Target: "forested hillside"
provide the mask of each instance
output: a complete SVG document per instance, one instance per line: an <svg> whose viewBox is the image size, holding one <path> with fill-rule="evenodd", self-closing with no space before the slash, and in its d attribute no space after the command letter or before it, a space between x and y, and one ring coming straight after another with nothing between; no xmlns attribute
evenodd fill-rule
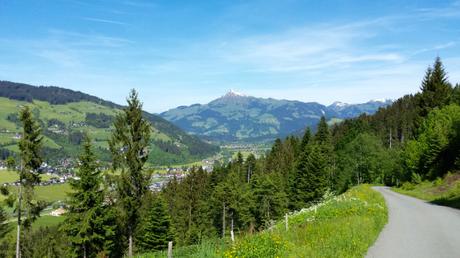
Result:
<svg viewBox="0 0 460 258"><path fill-rule="evenodd" d="M88 132L96 142L98 157L104 161L109 161L108 138L112 129L114 118L122 106L83 93L57 87L40 87L4 81L0 81L0 143L1 157L5 158L10 152L17 153L16 144L20 136L18 113L20 107L26 105L30 106L35 116L40 122L45 138L44 148L46 161L53 163L66 158L73 158L78 155L84 132ZM177 127L157 115L144 112L143 114L153 126L153 134L151 147L152 155L151 164L157 164L166 165L193 161L213 154L218 148L202 141L196 137L187 134Z"/></svg>
<svg viewBox="0 0 460 258"><path fill-rule="evenodd" d="M319 200L327 193L340 193L357 184L372 183L391 185L399 185L410 180L431 179L442 176L448 172L458 170L460 165L460 88L458 84L454 87L448 82L448 77L439 57L427 71L419 93L402 97L390 106L379 110L375 115L363 115L357 118L347 120L330 128L323 117L314 136L308 129L302 139L291 136L283 140L277 139L270 152L265 156L258 159L250 155L245 161L240 154L234 161L217 168L210 175L198 169L194 171L182 181L176 180L171 181L161 194L167 201L176 240L181 245L195 244L209 237L228 236L231 229L237 234L243 234L269 228L273 221L281 219L286 212L307 207Z"/></svg>
<svg viewBox="0 0 460 258"><path fill-rule="evenodd" d="M102 256L121 257L127 253L149 253L166 249L168 241L174 241L175 248L192 249L220 238L233 250L241 244L239 256L256 257L254 249L246 246L262 246L276 249L281 240L263 237L289 213L312 207L318 219L318 232L333 232L328 219L340 217L356 226L362 232L371 232L362 227L366 222L372 233L368 236L374 239L387 219L382 197L364 186L351 191L356 195L350 202L339 202L316 213L315 205L357 185L370 184L400 185L407 182L433 179L459 170L460 160L460 85L453 87L449 82L441 61L438 57L433 66L428 68L419 93L402 97L390 106L380 110L374 115L364 115L330 127L323 116L314 135L308 128L302 137L291 136L276 140L270 151L257 159L253 154L245 158L240 152L232 162L215 166L213 172L206 172L201 167L192 169L185 177L173 177L159 193L148 191L150 176L142 167L149 158L145 148L150 136L147 122L142 118L139 100L133 91L128 100L129 105L114 122L109 143L113 170L121 170L120 174L100 172L92 150L93 143L88 137L84 142L84 151L80 156L78 179L71 182L74 193L70 196L69 213L59 231L55 228L30 232L24 236L23 248L29 252L43 256L42 250L53 251L53 257L82 256L88 252L88 257ZM331 243L330 235L319 244L332 243L320 249L331 257L338 253L362 255L372 241L360 239L359 249L348 251L350 242ZM292 247L307 228L301 222L295 230L296 235L287 234L286 239L291 239L291 250L301 250ZM345 230L341 239L352 239L356 232ZM106 125L107 116L98 116L95 124ZM4 240L5 250L11 250L13 241ZM219 257L220 249L210 251L211 257ZM24 154L29 152L22 151L22 158L29 162L35 161ZM29 110L25 109L20 118L31 117ZM47 243L33 240L38 238L54 240ZM86 225L80 231L80 224ZM33 188L33 183L25 186ZM233 242L235 238L244 240Z"/></svg>
<svg viewBox="0 0 460 258"><path fill-rule="evenodd" d="M223 96L204 105L196 104L189 106L181 106L159 114L164 118L188 132L213 141L220 142L271 142L278 137L285 137L298 131L304 131L306 126L314 128L323 115L331 123L337 122L343 119L355 117L361 114L374 114L380 107L384 107L392 103L390 100L384 101L371 101L361 104L349 104L336 102L329 107L315 102L304 102L298 101L258 98L230 91Z"/></svg>

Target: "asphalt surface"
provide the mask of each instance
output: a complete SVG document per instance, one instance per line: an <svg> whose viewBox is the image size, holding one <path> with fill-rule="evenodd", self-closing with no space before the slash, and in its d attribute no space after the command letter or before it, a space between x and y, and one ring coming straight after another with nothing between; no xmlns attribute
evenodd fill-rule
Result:
<svg viewBox="0 0 460 258"><path fill-rule="evenodd" d="M436 205L414 198L396 193L385 187L374 187L374 189L382 193L386 201L389 212L389 219L388 224L384 227L375 244L369 249L366 257L373 258L460 258L460 210Z"/></svg>

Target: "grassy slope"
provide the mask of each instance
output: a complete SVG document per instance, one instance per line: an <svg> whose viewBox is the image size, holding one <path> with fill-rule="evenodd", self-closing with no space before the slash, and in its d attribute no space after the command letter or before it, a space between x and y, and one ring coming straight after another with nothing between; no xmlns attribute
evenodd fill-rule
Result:
<svg viewBox="0 0 460 258"><path fill-rule="evenodd" d="M404 194L421 199L429 201L436 204L458 208L460 209L460 172L453 174L448 174L442 179L438 179L434 181L424 181L418 184L406 183L400 188L394 188L395 191Z"/></svg>
<svg viewBox="0 0 460 258"><path fill-rule="evenodd" d="M290 215L289 220L289 231L285 231L284 221L279 221L272 230L249 236L238 238L234 245L226 241L209 241L201 245L181 248L176 248L173 257L281 257L363 257L377 238L379 233L387 221L387 209L383 197L366 185L353 188L342 195L329 199L318 205ZM167 257L164 252L140 255L139 257Z"/></svg>
<svg viewBox="0 0 460 258"><path fill-rule="evenodd" d="M17 140L13 138L15 134L21 131L17 124L7 120L7 116L11 114L17 114L19 109L22 105L26 105L30 106L32 110L39 110L39 118L46 124L51 119L56 119L66 124L67 126L73 122L85 122L86 113L101 113L112 116L115 116L118 110L113 108L86 101L76 102L60 105L52 105L48 102L35 100L31 103L4 98L0 96L0 145L9 150L16 152L18 151ZM156 146L152 146L152 157L155 156L155 160L163 164L180 163L189 162L195 160L188 152L187 146L172 138L163 131L154 128L151 136L152 140L171 141L178 143L182 151L181 155L177 155L165 152ZM74 126L71 131L86 131L95 141L95 147L103 151L107 152L108 145L107 141L110 137L111 133L111 128L97 128L90 126ZM46 137L45 135L44 146L53 149L58 149L62 146L69 155L73 156L77 156L79 152L79 147L68 143L67 135L64 135L62 139Z"/></svg>
<svg viewBox="0 0 460 258"><path fill-rule="evenodd" d="M5 170L0 170L0 184L6 183L10 183L15 182L18 180L19 180L19 176L17 172L13 171ZM50 180L51 176L44 174L43 173L42 175L40 175L42 181Z"/></svg>

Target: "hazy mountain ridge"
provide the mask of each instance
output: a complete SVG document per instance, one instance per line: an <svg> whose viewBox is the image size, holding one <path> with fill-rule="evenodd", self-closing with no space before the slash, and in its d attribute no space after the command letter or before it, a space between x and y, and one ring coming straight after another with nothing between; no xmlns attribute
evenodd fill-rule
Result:
<svg viewBox="0 0 460 258"><path fill-rule="evenodd" d="M329 119L335 118L342 119L358 116L363 113L372 114L382 107L392 103L390 100L384 101L371 101L359 104L349 104L337 102L327 106L314 102L306 102L286 100L279 100L271 98L258 98L230 91L225 95L206 104L195 104L188 106L181 106L159 114L164 118L188 132L210 140L219 141L248 141L269 140L275 137L284 136L308 126L314 126L324 114Z"/></svg>

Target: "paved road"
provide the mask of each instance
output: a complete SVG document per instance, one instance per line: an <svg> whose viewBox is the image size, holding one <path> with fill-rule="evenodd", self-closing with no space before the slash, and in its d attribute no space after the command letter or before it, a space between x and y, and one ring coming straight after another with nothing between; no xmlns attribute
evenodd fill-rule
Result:
<svg viewBox="0 0 460 258"><path fill-rule="evenodd" d="M381 233L375 244L370 248L366 257L373 258L460 258L460 210L430 204L418 199L396 193L385 187L375 187L374 189L382 193L386 201L389 211L389 221Z"/></svg>

